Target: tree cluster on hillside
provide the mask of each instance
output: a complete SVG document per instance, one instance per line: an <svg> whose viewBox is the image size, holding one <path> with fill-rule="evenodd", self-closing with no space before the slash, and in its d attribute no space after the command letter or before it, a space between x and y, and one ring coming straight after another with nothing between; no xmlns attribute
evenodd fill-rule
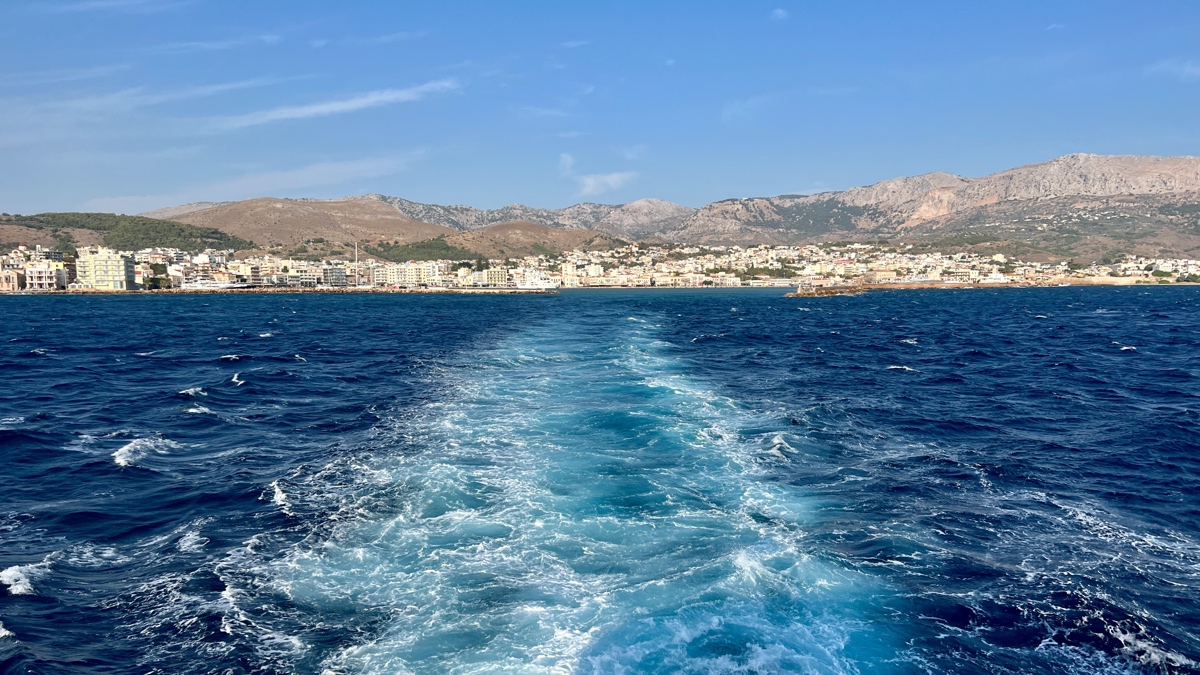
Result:
<svg viewBox="0 0 1200 675"><path fill-rule="evenodd" d="M156 247L174 248L194 252L210 248L239 250L256 248L255 244L216 229L157 219L104 213L45 213L32 216L16 217L14 224L41 230L49 230L58 241L60 249L73 249L75 243L67 229L84 229L103 232L104 245L123 250L137 250Z"/></svg>
<svg viewBox="0 0 1200 675"><path fill-rule="evenodd" d="M432 239L406 244L402 244L395 242L379 242L374 245L367 244L362 248L369 254L394 262L400 262L424 260L476 260L477 253L449 244L443 236Z"/></svg>

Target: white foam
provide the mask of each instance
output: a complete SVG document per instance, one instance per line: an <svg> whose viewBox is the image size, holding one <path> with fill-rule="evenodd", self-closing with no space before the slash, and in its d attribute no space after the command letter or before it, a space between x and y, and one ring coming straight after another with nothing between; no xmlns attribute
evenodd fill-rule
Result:
<svg viewBox="0 0 1200 675"><path fill-rule="evenodd" d="M113 567L131 562L132 558L121 553L116 548L109 546L100 546L89 543L85 543L72 546L65 550L53 555L53 559L72 567L95 568Z"/></svg>
<svg viewBox="0 0 1200 675"><path fill-rule="evenodd" d="M899 370L911 372L915 372L915 369L908 366L902 365L888 365L887 368L889 370Z"/></svg>
<svg viewBox="0 0 1200 675"><path fill-rule="evenodd" d="M242 386L246 382L240 378L241 373L235 373L231 379L231 382L238 386Z"/></svg>
<svg viewBox="0 0 1200 675"><path fill-rule="evenodd" d="M193 397L200 396L208 396L207 392L201 387L192 387L179 392L180 395L185 395Z"/></svg>
<svg viewBox="0 0 1200 675"><path fill-rule="evenodd" d="M177 549L183 552L194 553L203 550L210 540L202 536L197 531L188 531L177 541Z"/></svg>
<svg viewBox="0 0 1200 675"><path fill-rule="evenodd" d="M207 407L198 405L199 406L194 406L185 410L186 413L193 414L213 414L213 411Z"/></svg>
<svg viewBox="0 0 1200 675"><path fill-rule="evenodd" d="M268 338L273 337L273 334L269 332L265 333L258 334L260 338Z"/></svg>
<svg viewBox="0 0 1200 675"><path fill-rule="evenodd" d="M286 515L294 515L291 509L291 505L288 501L287 496L283 489L279 485L279 481L277 480L270 483L273 491L272 502L280 508Z"/></svg>
<svg viewBox="0 0 1200 675"><path fill-rule="evenodd" d="M132 466L151 453L163 455L181 447L178 443L165 438L156 437L134 439L117 450L112 455L114 462L118 465L124 467Z"/></svg>
<svg viewBox="0 0 1200 675"><path fill-rule="evenodd" d="M1200 664L1183 655L1164 649L1143 635L1132 633L1110 625L1106 631L1122 643L1122 650L1145 665L1160 667L1185 668L1191 669Z"/></svg>
<svg viewBox="0 0 1200 675"><path fill-rule="evenodd" d="M234 354L228 354L220 356L220 360L231 361L239 361L241 356Z"/></svg>
<svg viewBox="0 0 1200 675"><path fill-rule="evenodd" d="M322 664L330 672L424 672L435 663L424 656L447 648L442 643L462 635L488 634L488 639L455 646L452 662L437 661L437 668L460 673L523 672L630 671L638 661L624 647L600 642L616 630L634 630L640 636L629 650L665 653L684 671L722 670L716 660L687 662L694 641L721 629L724 621L752 627L763 640L743 667L765 671L793 669L806 660L814 671L851 671L856 657L843 652L856 610L850 599L861 597L866 578L811 559L796 547L812 508L784 483L765 479L797 450L787 432L751 432L779 422L748 412L688 375L644 319L599 344L593 334L571 335L558 330L523 335L440 376L452 393L380 433L377 452L363 459L341 459L314 476L289 478L287 493L274 481L271 500L286 511L301 491L306 507L328 504L329 534L297 547L272 566L273 586L301 605L343 607L347 601L392 609L391 625L369 641L347 648ZM780 623L763 618L779 600L821 612L834 605L848 615ZM595 418L612 419L617 431L589 427ZM534 594L532 600L507 600L509 588ZM497 601L468 604L470 596L495 592ZM700 599L707 590L730 601L717 605ZM586 406L570 400L584 389L591 392ZM620 504L644 497L645 509ZM395 452L399 442L422 452Z"/></svg>
<svg viewBox="0 0 1200 675"><path fill-rule="evenodd" d="M0 639L4 639L11 638L15 637L15 634L5 628L2 622L0 622Z"/></svg>
<svg viewBox="0 0 1200 675"><path fill-rule="evenodd" d="M19 566L13 566L0 571L0 582L8 587L8 592L12 595L38 595L32 581L42 576L49 571L49 562L38 563L38 564Z"/></svg>

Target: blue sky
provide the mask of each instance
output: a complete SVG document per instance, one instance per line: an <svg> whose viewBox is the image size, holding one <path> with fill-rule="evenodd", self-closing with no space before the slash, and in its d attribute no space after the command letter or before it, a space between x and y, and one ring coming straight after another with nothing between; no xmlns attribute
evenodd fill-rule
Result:
<svg viewBox="0 0 1200 675"><path fill-rule="evenodd" d="M378 192L426 202L493 207L515 202L555 208L581 201L616 203L652 196L694 206L729 197L822 191L937 170L975 176L1072 152L1115 154L1200 154L1200 4L1193 0L946 2L373 2L346 0L3 0L0 5L0 211L97 210L133 213L177 203L267 196L324 198Z"/></svg>

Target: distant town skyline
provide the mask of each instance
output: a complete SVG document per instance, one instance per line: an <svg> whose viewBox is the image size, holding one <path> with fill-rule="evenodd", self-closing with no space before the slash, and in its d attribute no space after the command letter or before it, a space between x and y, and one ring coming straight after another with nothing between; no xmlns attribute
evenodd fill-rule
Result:
<svg viewBox="0 0 1200 675"><path fill-rule="evenodd" d="M988 7L938 1L898 7L891 3L702 2L502 5L474 2L403 6L374 2L183 0L13 0L0 7L0 212L81 210L135 213L178 203L266 196L327 198L375 191L423 202L493 208L514 202L553 209L582 201L620 203L651 196L695 207L721 198L834 190L933 170L976 176L1069 153L1200 155L1195 128L1200 98L1200 6L1176 0L1140 5L1113 1L1014 2Z"/></svg>

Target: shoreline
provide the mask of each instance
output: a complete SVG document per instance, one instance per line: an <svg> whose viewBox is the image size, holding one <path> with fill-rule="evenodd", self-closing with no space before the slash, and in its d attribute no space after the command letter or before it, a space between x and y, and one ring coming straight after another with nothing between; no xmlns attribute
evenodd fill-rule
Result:
<svg viewBox="0 0 1200 675"><path fill-rule="evenodd" d="M764 292L791 289L782 297L803 298L857 295L871 291L914 290L1015 289L1085 287L1144 287L1200 286L1191 282L1133 282L1102 279L1077 278L1069 280L1031 283L986 284L963 282L930 282L865 284L821 287L799 292L795 286L785 287L718 286L706 287L632 286L585 286L545 290L506 288L382 288L378 287L316 288L276 287L176 289L141 290L121 291L97 290L11 291L0 292L0 296L128 296L195 295L298 294L424 294L439 295L555 295L583 291L698 291L702 292L751 290Z"/></svg>

